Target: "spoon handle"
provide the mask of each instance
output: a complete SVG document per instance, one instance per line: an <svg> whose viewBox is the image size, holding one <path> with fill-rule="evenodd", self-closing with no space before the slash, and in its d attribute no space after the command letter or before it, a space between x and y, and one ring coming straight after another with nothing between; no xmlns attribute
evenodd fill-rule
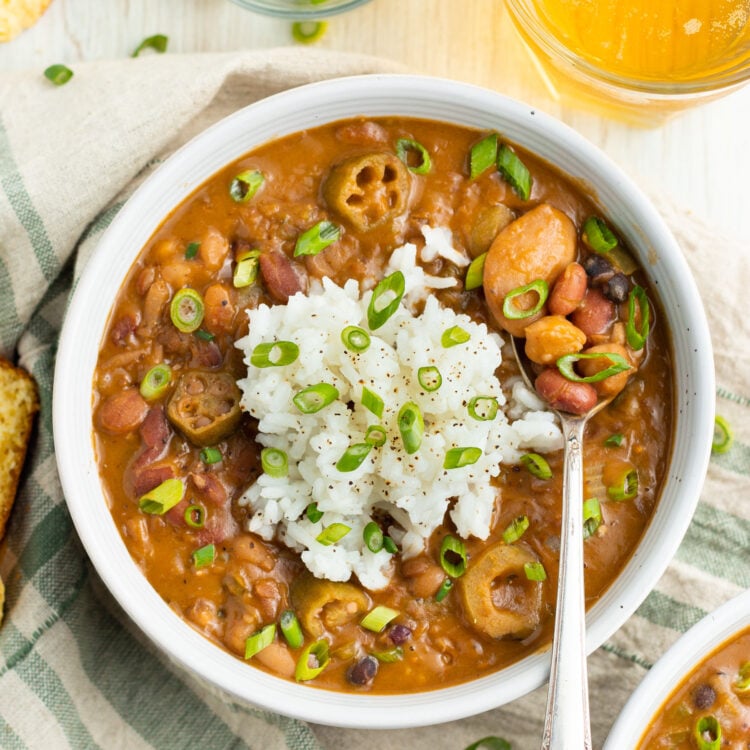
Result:
<svg viewBox="0 0 750 750"><path fill-rule="evenodd" d="M585 419L561 416L565 442L560 563L551 667L542 750L591 750L591 741L585 639L585 603L583 565L583 477L582 444Z"/></svg>

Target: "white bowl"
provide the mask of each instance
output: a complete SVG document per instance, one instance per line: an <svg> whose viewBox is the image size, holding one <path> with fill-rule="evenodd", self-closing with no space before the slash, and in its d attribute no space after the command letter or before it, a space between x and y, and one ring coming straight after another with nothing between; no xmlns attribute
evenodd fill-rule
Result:
<svg viewBox="0 0 750 750"><path fill-rule="evenodd" d="M284 92L250 106L217 123L174 154L135 193L105 232L75 291L61 337L55 376L53 414L58 466L69 509L84 546L102 579L127 613L150 638L173 659L239 699L282 713L323 724L360 727L393 728L434 724L476 714L512 700L543 684L549 673L549 653L536 653L501 671L469 683L424 693L387 696L336 693L293 684L261 672L222 651L181 620L153 590L126 550L105 502L92 446L92 381L98 351L112 302L133 261L164 218L215 172L256 146L287 134L351 116L401 115L446 121L495 131L535 153L592 190L605 214L613 216L628 245L635 251L670 321L675 372L675 442L663 493L647 532L621 575L589 613L587 647L591 652L624 623L653 587L673 555L692 516L705 475L713 430L714 378L709 331L693 279L673 237L647 198L609 159L574 131L528 106L483 89L451 81L423 77L378 75L326 81Z"/></svg>
<svg viewBox="0 0 750 750"><path fill-rule="evenodd" d="M724 604L701 620L676 641L652 668L629 699L612 728L602 750L633 750L655 714L685 677L717 648L750 625L750 589Z"/></svg>

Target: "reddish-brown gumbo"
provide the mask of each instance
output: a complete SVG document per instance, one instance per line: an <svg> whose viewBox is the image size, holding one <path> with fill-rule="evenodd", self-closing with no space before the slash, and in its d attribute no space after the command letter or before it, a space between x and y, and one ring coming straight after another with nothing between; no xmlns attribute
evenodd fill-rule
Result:
<svg viewBox="0 0 750 750"><path fill-rule="evenodd" d="M235 342L247 332L247 310L263 303L284 305L290 295L307 290L310 280L328 276L340 285L352 277L367 289L383 278L390 251L408 241L423 245L421 226L449 228L455 249L476 262L469 268L470 290L465 289L466 271L441 258L424 265L430 274L457 278L457 286L436 292L439 301L499 331L527 337L526 352L539 368L537 391L557 408L581 412L602 396L620 393L588 426L585 451L586 588L589 605L608 588L636 546L658 501L671 446L672 382L668 338L659 309L643 275L614 236L618 217L601 218L590 196L540 160L493 135L447 124L398 118L341 121L268 143L217 173L169 216L141 252L115 301L101 349L94 382L94 439L103 483L113 517L131 555L169 606L215 643L242 659L264 642L253 636L262 630L271 642L247 660L256 666L292 680L300 660L312 668L326 662L324 652L305 648L325 640L331 660L309 684L335 690L420 691L467 681L515 662L550 642L560 536L561 454L546 455L552 476L532 465L504 465L496 481L497 501L489 539L465 539L466 569L448 590L439 548L445 535L457 533L447 518L421 555L404 560L396 549L393 583L383 591L367 591L356 581L333 583L312 578L294 552L247 532L248 510L236 502L262 471L253 420L241 412L236 382L246 371ZM299 236L326 220L337 239L317 253L294 256ZM363 616L380 604L399 614L378 634L360 625ZM287 642L278 623L291 610L301 627L302 644ZM532 580L523 571L525 562L542 563L547 580ZM514 520L526 517L529 527L516 539L504 533ZM501 380L517 372L509 354L499 373ZM392 519L381 519L386 536Z"/></svg>

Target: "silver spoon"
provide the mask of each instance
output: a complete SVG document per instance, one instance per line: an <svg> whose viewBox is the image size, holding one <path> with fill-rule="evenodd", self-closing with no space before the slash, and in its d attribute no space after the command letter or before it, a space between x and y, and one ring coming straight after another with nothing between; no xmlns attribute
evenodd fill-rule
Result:
<svg viewBox="0 0 750 750"><path fill-rule="evenodd" d="M602 399L586 414L579 416L553 409L560 420L564 441L564 469L563 473L561 539L557 599L545 722L541 750L592 750L591 739L585 637L585 603L583 557L583 472L582 449L584 429L588 419L608 405L613 398ZM528 361L517 345L515 337L511 337L512 350L526 385L534 392L533 380L527 369Z"/></svg>

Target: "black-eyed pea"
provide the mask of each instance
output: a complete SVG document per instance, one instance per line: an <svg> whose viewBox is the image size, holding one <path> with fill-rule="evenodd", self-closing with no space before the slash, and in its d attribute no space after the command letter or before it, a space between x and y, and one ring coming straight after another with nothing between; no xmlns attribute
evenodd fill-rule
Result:
<svg viewBox="0 0 750 750"><path fill-rule="evenodd" d="M554 315L567 316L577 309L586 294L588 279L585 269L577 262L569 263L555 282L548 300L549 311Z"/></svg>
<svg viewBox="0 0 750 750"><path fill-rule="evenodd" d="M624 389L630 377L636 370L627 348L619 344L613 343L608 343L591 347L582 353L587 354L599 354L612 353L623 357L629 364L630 368L592 384L599 396L606 398L614 397ZM584 377L593 376L616 363L606 357L599 357L595 359L582 359L577 364L577 369L580 375Z"/></svg>
<svg viewBox="0 0 750 750"><path fill-rule="evenodd" d="M587 414L598 402L597 392L591 384L568 381L557 369L547 368L537 378L535 382L536 391L552 408L569 413L579 415Z"/></svg>
<svg viewBox="0 0 750 750"><path fill-rule="evenodd" d="M525 351L528 358L535 363L545 365L553 365L560 357L578 352L586 345L586 335L566 318L560 315L550 315L539 319L526 328L526 338Z"/></svg>

